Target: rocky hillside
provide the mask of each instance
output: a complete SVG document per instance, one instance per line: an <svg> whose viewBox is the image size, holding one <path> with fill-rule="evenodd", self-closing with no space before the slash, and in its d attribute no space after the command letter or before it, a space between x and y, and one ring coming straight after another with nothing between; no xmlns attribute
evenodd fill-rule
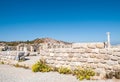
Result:
<svg viewBox="0 0 120 82"><path fill-rule="evenodd" d="M34 40L33 39L33 43L59 43L66 44L70 44L70 43L58 40L57 40L50 38L39 38L41 39L38 38Z"/></svg>
<svg viewBox="0 0 120 82"><path fill-rule="evenodd" d="M57 40L50 38L37 38L37 39L30 41L29 40L25 41L15 41L9 42L1 41L0 44L2 44L10 46L16 46L21 43L32 44L46 43L59 43L66 44L70 44L70 43L58 40Z"/></svg>

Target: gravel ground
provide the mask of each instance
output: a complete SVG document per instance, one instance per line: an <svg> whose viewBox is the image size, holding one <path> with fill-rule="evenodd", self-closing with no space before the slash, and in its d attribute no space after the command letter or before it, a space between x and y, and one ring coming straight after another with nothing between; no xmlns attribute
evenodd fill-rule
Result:
<svg viewBox="0 0 120 82"><path fill-rule="evenodd" d="M86 80L82 81L78 81L75 76L69 75L63 75L56 72L43 73L37 72L38 73L33 73L32 71L28 69L18 68L7 65L0 65L0 82L120 82L120 80L108 80L104 81L106 80L102 80L94 81L96 80L92 81L93 80L89 81Z"/></svg>

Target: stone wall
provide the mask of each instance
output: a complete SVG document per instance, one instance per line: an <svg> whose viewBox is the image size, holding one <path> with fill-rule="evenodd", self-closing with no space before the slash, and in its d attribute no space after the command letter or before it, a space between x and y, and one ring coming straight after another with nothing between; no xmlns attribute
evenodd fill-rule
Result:
<svg viewBox="0 0 120 82"><path fill-rule="evenodd" d="M47 64L51 65L56 67L65 66L73 68L77 66L87 66L97 70L102 70L100 69L107 70L113 70L115 66L120 66L120 49L118 48L105 48L105 44L103 43L73 43L72 46L72 48L53 48L45 50L43 54L41 54L42 57L46 59Z"/></svg>

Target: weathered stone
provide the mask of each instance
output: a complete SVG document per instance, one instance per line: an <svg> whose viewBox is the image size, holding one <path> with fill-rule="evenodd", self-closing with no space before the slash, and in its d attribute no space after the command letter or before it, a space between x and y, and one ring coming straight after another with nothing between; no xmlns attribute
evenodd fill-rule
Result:
<svg viewBox="0 0 120 82"><path fill-rule="evenodd" d="M91 58L95 58L96 56L96 54L91 54L90 56Z"/></svg>
<svg viewBox="0 0 120 82"><path fill-rule="evenodd" d="M96 49L97 48L101 49L104 48L104 43L97 43L96 45Z"/></svg>
<svg viewBox="0 0 120 82"><path fill-rule="evenodd" d="M105 68L105 64L98 64L98 68Z"/></svg>
<svg viewBox="0 0 120 82"><path fill-rule="evenodd" d="M83 54L84 52L85 54L85 49L80 49L79 52Z"/></svg>
<svg viewBox="0 0 120 82"><path fill-rule="evenodd" d="M87 62L87 59L85 58L79 58L78 61L81 62Z"/></svg>
<svg viewBox="0 0 120 82"><path fill-rule="evenodd" d="M99 53L99 49L92 49L92 53L97 54Z"/></svg>
<svg viewBox="0 0 120 82"><path fill-rule="evenodd" d="M105 60L101 60L102 65L103 64L106 64L106 61Z"/></svg>
<svg viewBox="0 0 120 82"><path fill-rule="evenodd" d="M92 51L92 49L86 49L85 52L87 53L91 53Z"/></svg>
<svg viewBox="0 0 120 82"><path fill-rule="evenodd" d="M110 56L108 55L104 55L104 60L109 60L110 58Z"/></svg>
<svg viewBox="0 0 120 82"><path fill-rule="evenodd" d="M108 51L104 49L100 49L99 52L101 54L106 54L107 52Z"/></svg>
<svg viewBox="0 0 120 82"><path fill-rule="evenodd" d="M100 62L98 59L94 59L94 63L97 64Z"/></svg>
<svg viewBox="0 0 120 82"><path fill-rule="evenodd" d="M73 58L73 54L69 54L68 56L69 58Z"/></svg>
<svg viewBox="0 0 120 82"><path fill-rule="evenodd" d="M119 57L120 57L120 52L114 52L113 55Z"/></svg>
<svg viewBox="0 0 120 82"><path fill-rule="evenodd" d="M120 65L120 60L118 60L118 64Z"/></svg>
<svg viewBox="0 0 120 82"><path fill-rule="evenodd" d="M112 56L111 59L113 61L117 61L118 59L118 57L114 56Z"/></svg>
<svg viewBox="0 0 120 82"><path fill-rule="evenodd" d="M96 45L94 44L88 44L87 47L91 49L95 49L96 47Z"/></svg>
<svg viewBox="0 0 120 82"><path fill-rule="evenodd" d="M93 63L95 61L91 58L88 58L87 62L89 63Z"/></svg>
<svg viewBox="0 0 120 82"><path fill-rule="evenodd" d="M56 60L60 61L62 58L63 57L57 57Z"/></svg>
<svg viewBox="0 0 120 82"><path fill-rule="evenodd" d="M106 64L110 66L117 65L118 65L118 64L117 60L116 63L114 60L114 62L110 60L106 61Z"/></svg>
<svg viewBox="0 0 120 82"><path fill-rule="evenodd" d="M72 61L73 62L77 62L78 60L78 58L74 58L76 57L72 58L71 62Z"/></svg>
<svg viewBox="0 0 120 82"><path fill-rule="evenodd" d="M113 52L120 52L120 49L118 48L113 48Z"/></svg>
<svg viewBox="0 0 120 82"><path fill-rule="evenodd" d="M87 54L82 54L81 57L84 58L88 58L90 56Z"/></svg>

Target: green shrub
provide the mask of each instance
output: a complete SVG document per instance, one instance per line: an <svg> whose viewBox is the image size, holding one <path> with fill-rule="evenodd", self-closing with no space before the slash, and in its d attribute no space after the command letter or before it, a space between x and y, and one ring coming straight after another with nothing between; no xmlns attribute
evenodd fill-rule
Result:
<svg viewBox="0 0 120 82"><path fill-rule="evenodd" d="M85 79L90 80L90 76L91 77L95 75L95 73L92 69L88 68L79 68L81 67L78 68L73 71L73 75L76 75L77 79L81 80Z"/></svg>
<svg viewBox="0 0 120 82"><path fill-rule="evenodd" d="M60 67L59 69L58 67L58 72L61 74L71 74L72 72L70 71L72 70L66 67Z"/></svg>
<svg viewBox="0 0 120 82"><path fill-rule="evenodd" d="M50 66L46 65L46 64L45 60L42 60L41 58L41 60L37 62L37 63L32 66L32 71L35 72L48 72L52 70L52 68Z"/></svg>
<svg viewBox="0 0 120 82"><path fill-rule="evenodd" d="M5 64L2 60L0 63L1 64Z"/></svg>

